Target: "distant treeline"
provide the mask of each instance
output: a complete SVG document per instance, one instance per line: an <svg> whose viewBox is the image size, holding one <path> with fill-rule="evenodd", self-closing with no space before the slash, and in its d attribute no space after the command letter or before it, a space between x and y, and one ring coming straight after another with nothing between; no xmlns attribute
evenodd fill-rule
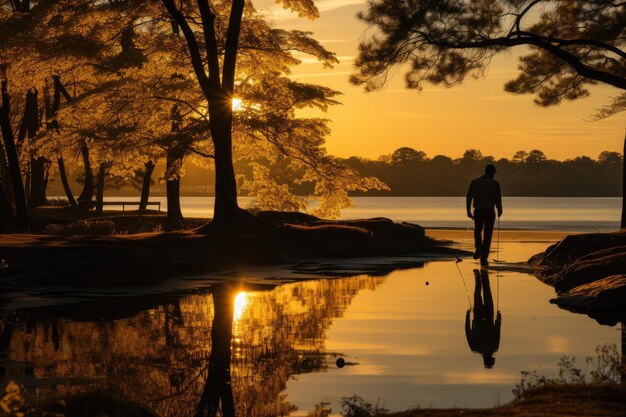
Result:
<svg viewBox="0 0 626 417"><path fill-rule="evenodd" d="M519 151L510 159L496 159L473 149L466 151L462 158L453 159L447 156L439 155L430 158L423 152L404 147L397 150L390 155L382 156L377 160L352 157L341 161L357 170L362 176L374 176L385 182L392 190L382 192L350 193L355 196L464 196L470 180L481 175L486 164L493 163L498 171L497 178L501 183L504 194L508 196L621 196L623 156L616 152L603 152L595 159L585 156L563 161L548 159L542 151L534 150L529 152ZM214 186L213 177L207 170L190 165L186 165L186 174L182 179L181 195L213 195ZM272 174L279 183L287 183L296 195L309 195L314 187L312 183L293 184L291 171L278 163L273 165ZM135 195L138 189L126 184L117 190L115 186L107 192L111 195ZM236 164L236 173L250 176L250 167L242 162ZM52 195L63 195L60 181L53 181L50 187ZM165 195L164 184L158 183L153 186L153 195ZM245 190L240 190L242 195L246 195ZM268 161L258 161L267 165Z"/></svg>
<svg viewBox="0 0 626 417"><path fill-rule="evenodd" d="M548 159L541 150L533 150L529 152L519 151L510 159L503 158L496 160L490 156L483 156L479 150L471 149L466 151L462 158L454 159L440 154L429 159L424 152L405 147L377 160L371 160L355 157L348 158L344 162L364 176L374 176L385 182L392 190L385 192L368 192L354 195L383 196L458 196L465 195L469 181L481 175L486 164L491 163L495 165L498 173L496 178L501 184L505 196L622 196L623 155L616 152L603 151L596 159L585 156L563 161Z"/></svg>

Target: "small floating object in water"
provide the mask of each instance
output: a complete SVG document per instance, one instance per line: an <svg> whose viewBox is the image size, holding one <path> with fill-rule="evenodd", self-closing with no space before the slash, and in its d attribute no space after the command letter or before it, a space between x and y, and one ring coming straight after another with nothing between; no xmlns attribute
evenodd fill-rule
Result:
<svg viewBox="0 0 626 417"><path fill-rule="evenodd" d="M344 367L346 363L344 359L340 357L336 361L336 365L338 368L342 368Z"/></svg>
<svg viewBox="0 0 626 417"><path fill-rule="evenodd" d="M425 285L426 283L427 287L429 285L429 281L426 281Z"/></svg>

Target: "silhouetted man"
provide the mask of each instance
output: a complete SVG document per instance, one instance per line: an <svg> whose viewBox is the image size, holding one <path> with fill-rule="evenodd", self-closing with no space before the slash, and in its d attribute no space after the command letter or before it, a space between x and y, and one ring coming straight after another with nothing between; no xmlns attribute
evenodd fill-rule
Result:
<svg viewBox="0 0 626 417"><path fill-rule="evenodd" d="M494 353L499 349L501 322L501 313L498 311L494 322L494 309L493 300L491 292L488 273L486 269L479 270L475 269L475 289L474 296L473 317L470 324L470 309L467 310L465 324L465 330L468 343L471 350L478 353L482 354L485 368L492 368L495 363Z"/></svg>
<svg viewBox="0 0 626 417"><path fill-rule="evenodd" d="M495 214L494 207L497 208L498 218L502 215L502 206L500 185L494 178L496 173L496 169L494 165L490 164L485 167L485 174L471 182L466 197L466 202L467 216L474 219L475 229L474 227L475 247L474 259L481 258L480 262L482 266L489 266L488 259L495 220ZM472 213L472 203L473 201L474 212Z"/></svg>

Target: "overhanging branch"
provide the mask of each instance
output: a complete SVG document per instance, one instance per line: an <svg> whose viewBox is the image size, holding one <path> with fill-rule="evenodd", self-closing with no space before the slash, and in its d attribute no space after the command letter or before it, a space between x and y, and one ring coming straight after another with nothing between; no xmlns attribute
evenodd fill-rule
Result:
<svg viewBox="0 0 626 417"><path fill-rule="evenodd" d="M188 146L188 150L191 152L206 158L215 159L215 155L206 153L203 152L198 150L192 146Z"/></svg>
<svg viewBox="0 0 626 417"><path fill-rule="evenodd" d="M162 3L172 18L174 19L181 29L188 45L188 48L192 65L200 86L205 96L209 98L214 96L209 79L205 71L200 52L198 43L194 33L186 19L174 4L173 0L162 0Z"/></svg>
<svg viewBox="0 0 626 417"><path fill-rule="evenodd" d="M427 43L443 49L475 49L495 47L511 47L523 45L532 45L544 50L552 54L568 64L580 75L586 78L602 82L626 91L626 79L620 76L590 67L584 63L575 55L544 39L540 36L524 32L519 33L517 37L500 37L468 42L452 42L434 39L424 32L418 31L413 32L418 34L424 38Z"/></svg>

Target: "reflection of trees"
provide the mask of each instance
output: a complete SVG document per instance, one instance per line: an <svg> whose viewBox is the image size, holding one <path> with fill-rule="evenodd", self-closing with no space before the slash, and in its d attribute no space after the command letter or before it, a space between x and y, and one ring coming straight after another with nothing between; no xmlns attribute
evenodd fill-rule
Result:
<svg viewBox="0 0 626 417"><path fill-rule="evenodd" d="M214 314L211 331L212 348L209 358L208 375L195 416L200 417L215 417L221 401L222 416L227 417L233 417L235 414L231 381L231 347L233 328L234 300L235 294L226 287L220 285L213 293Z"/></svg>
<svg viewBox="0 0 626 417"><path fill-rule="evenodd" d="M324 342L326 333L334 318L341 317L355 295L363 289L375 289L385 278L345 278L299 283L278 287L274 291L253 294L246 312L235 325L234 348L233 386L238 415L245 416L265 416L288 415L292 407L281 394L285 387L290 375L319 369L325 364L318 359L324 351Z"/></svg>
<svg viewBox="0 0 626 417"><path fill-rule="evenodd" d="M171 363L175 362L174 352L184 346L183 342L181 339L179 329L184 325L179 300L163 305L164 319L164 327L165 345L169 348L167 353L169 353L168 362ZM169 377L171 386L176 389L180 387L185 378L186 369L182 368L169 368Z"/></svg>
<svg viewBox="0 0 626 417"><path fill-rule="evenodd" d="M39 392L62 396L95 389L119 394L134 401L146 404L163 416L190 416L197 409L203 393L215 396L214 379L222 384L226 375L208 371L209 355L213 348L213 363L224 363L226 350L230 354L231 338L227 333L228 323L223 317L232 317L232 300L216 291L214 295L195 295L139 313L133 317L111 321L80 322L56 319L41 319L29 326L17 321L10 342L10 360L33 364L36 384L41 388ZM238 416L270 416L288 414L293 409L282 393L291 375L318 370L325 365L324 339L333 319L341 316L355 295L362 289L373 289L385 279L362 277L330 280L300 282L275 288L271 291L248 293L248 304L239 318L232 323L232 393ZM21 377L21 381L29 385L28 378Z"/></svg>
<svg viewBox="0 0 626 417"><path fill-rule="evenodd" d="M7 372L6 368L4 364L8 356L8 351L12 335L15 328L15 323L13 315L9 315L0 319L0 377L4 377Z"/></svg>

